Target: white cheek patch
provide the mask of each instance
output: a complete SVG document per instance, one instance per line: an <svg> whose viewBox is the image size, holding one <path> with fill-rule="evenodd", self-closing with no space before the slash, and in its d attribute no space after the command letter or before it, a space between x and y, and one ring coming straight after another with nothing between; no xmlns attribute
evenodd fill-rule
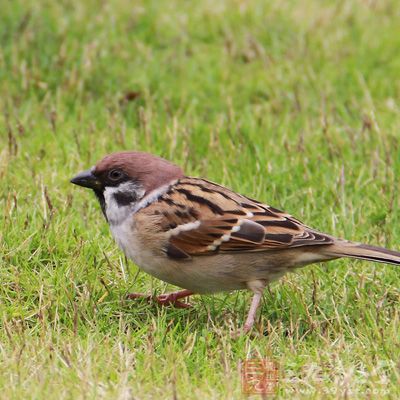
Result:
<svg viewBox="0 0 400 400"><path fill-rule="evenodd" d="M105 210L109 224L117 225L121 223L132 213L137 201L143 197L144 193L143 189L133 182L124 182L117 186L113 187L109 186L104 188ZM117 201L118 196L128 199L132 199L131 201L121 202L123 203Z"/></svg>
<svg viewBox="0 0 400 400"><path fill-rule="evenodd" d="M115 195L127 193L127 194L131 194L135 195L136 198L140 199L143 195L144 191L139 189L137 185L132 182L124 182L117 186L113 187L109 186L105 187L104 192L104 196L106 204L107 205L111 205L114 201L115 203Z"/></svg>
<svg viewBox="0 0 400 400"><path fill-rule="evenodd" d="M177 180L170 181L170 183L152 191L147 195L145 195L145 191L142 187L131 181L129 182L125 182L115 187L106 187L104 191L104 195L106 207L106 212L107 218L110 224L117 225L124 221L129 216L159 199L163 194L169 190L170 186L174 184ZM130 198L129 197L136 199L131 201L123 201ZM116 195L120 202L116 201Z"/></svg>

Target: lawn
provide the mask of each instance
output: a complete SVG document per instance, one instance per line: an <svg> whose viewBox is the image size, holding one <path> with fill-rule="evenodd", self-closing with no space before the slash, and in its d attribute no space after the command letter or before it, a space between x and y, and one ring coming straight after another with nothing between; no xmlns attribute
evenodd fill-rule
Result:
<svg viewBox="0 0 400 400"><path fill-rule="evenodd" d="M280 377L276 397L307 399L400 398L400 268L393 266L345 259L307 267L271 285L265 293L253 334L235 340L231 334L243 324L252 294L244 292L192 297L193 309L160 308L148 302L125 300L130 291L159 294L174 289L138 270L115 245L93 194L70 184L69 179L111 151L134 149L158 154L183 166L189 175L206 177L293 214L307 224L338 236L400 250L399 178L400 174L400 18L397 0L302 1L136 1L122 0L100 1L2 0L0 15L0 368L0 399L245 399L241 386L240 364L248 358L266 358L279 364Z"/></svg>

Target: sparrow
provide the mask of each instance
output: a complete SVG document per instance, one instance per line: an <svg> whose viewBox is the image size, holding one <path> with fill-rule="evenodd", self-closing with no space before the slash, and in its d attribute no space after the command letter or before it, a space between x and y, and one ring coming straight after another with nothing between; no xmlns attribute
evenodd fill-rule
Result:
<svg viewBox="0 0 400 400"><path fill-rule="evenodd" d="M251 331L262 295L266 285L295 269L309 264L346 257L400 265L400 252L340 239L307 226L290 214L235 192L223 186L205 179L186 176L181 168L166 160L151 154L131 151L114 153L106 156L89 170L80 173L71 180L73 184L92 189L98 200L116 242L128 258L144 271L161 280L180 287L185 290L159 296L155 299L161 304L173 304L179 307L189 306L180 300L193 294L204 294L245 289L253 291L252 301L242 332ZM142 294L130 294L130 298L139 298Z"/></svg>

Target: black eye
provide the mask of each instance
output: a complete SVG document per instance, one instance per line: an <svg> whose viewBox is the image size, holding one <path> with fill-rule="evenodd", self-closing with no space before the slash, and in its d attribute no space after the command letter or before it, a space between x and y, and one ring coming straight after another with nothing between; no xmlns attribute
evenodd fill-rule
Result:
<svg viewBox="0 0 400 400"><path fill-rule="evenodd" d="M117 181L123 177L123 172L119 170L115 169L110 171L109 171L108 175L109 179L113 181Z"/></svg>

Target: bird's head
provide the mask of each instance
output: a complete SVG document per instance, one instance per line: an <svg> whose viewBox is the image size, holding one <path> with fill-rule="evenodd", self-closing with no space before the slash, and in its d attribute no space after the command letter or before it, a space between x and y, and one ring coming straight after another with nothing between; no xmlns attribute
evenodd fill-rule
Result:
<svg viewBox="0 0 400 400"><path fill-rule="evenodd" d="M121 152L108 155L91 168L78 174L71 179L71 183L84 187L92 189L98 198L104 214L110 223L119 223L122 216L128 213L141 200L146 196L160 188L166 185L170 182L183 177L183 171L177 166L168 161L153 155L141 152Z"/></svg>

